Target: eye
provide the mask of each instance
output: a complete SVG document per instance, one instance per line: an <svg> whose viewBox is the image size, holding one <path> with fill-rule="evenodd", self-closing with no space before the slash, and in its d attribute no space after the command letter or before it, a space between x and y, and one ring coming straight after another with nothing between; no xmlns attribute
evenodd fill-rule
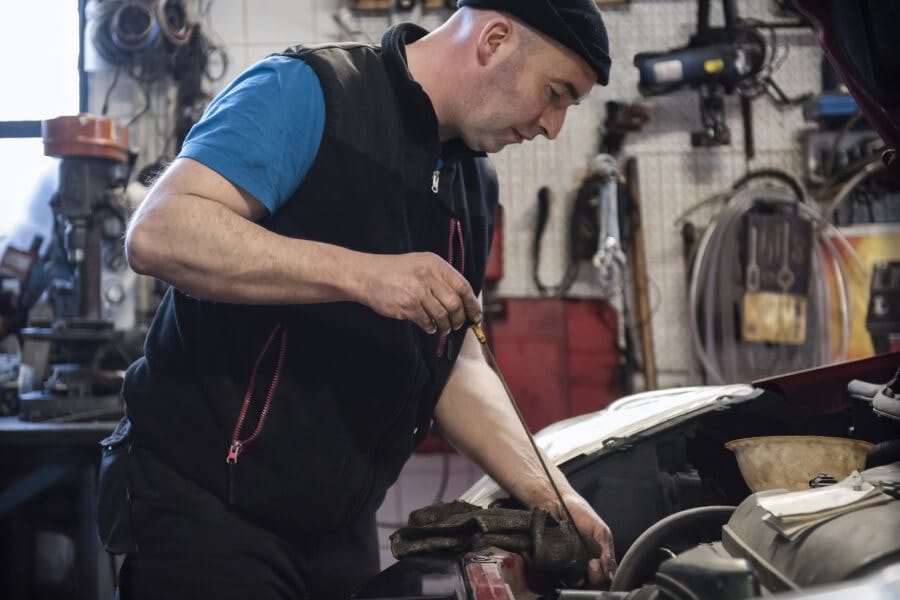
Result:
<svg viewBox="0 0 900 600"><path fill-rule="evenodd" d="M549 95L550 99L552 102L556 102L561 99L561 94L560 94L551 86L548 87L549 91Z"/></svg>

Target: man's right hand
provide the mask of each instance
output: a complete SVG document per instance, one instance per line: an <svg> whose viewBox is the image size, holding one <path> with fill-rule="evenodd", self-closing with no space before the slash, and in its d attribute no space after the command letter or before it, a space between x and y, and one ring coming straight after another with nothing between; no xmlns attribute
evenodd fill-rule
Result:
<svg viewBox="0 0 900 600"><path fill-rule="evenodd" d="M427 333L449 332L472 322L481 322L482 309L468 281L444 259L433 253L421 252L398 255L368 255L363 273L360 301L383 316L412 321Z"/></svg>

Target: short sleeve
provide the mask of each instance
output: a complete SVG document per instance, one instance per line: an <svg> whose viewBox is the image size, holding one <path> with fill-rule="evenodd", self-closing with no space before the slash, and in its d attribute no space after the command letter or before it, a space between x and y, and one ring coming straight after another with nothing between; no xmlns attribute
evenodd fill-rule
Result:
<svg viewBox="0 0 900 600"><path fill-rule="evenodd" d="M215 171L256 198L273 214L291 197L304 179L317 153L324 129L325 105L321 85L312 68L300 59L282 56L272 56L254 65L238 77L211 102L200 121L189 132L179 156L194 159Z"/></svg>

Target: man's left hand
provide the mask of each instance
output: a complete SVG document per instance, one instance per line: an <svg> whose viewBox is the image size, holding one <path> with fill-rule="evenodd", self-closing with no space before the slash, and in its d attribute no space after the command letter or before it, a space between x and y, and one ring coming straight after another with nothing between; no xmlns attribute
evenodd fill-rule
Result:
<svg viewBox="0 0 900 600"><path fill-rule="evenodd" d="M572 491L563 494L563 498L571 515L575 525L582 534L598 543L602 549L602 556L589 560L588 567L588 584L592 587L607 587L611 582L617 567L615 558L613 537L609 528L586 500L576 492Z"/></svg>

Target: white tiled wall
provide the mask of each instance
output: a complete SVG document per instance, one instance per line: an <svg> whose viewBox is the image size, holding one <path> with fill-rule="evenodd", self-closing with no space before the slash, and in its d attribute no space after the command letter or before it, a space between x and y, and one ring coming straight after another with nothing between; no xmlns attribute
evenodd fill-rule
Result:
<svg viewBox="0 0 900 600"><path fill-rule="evenodd" d="M688 132L699 127L697 95L687 91L661 98L641 99L636 90L637 72L630 62L637 51L666 49L684 45L695 27L696 0L635 0L627 5L604 8L614 62L609 87L597 89L585 103L571 110L562 134L553 142L543 140L506 150L495 157L506 218L504 243L505 275L499 291L505 295L536 296L531 279L530 251L536 191L548 185L556 198L544 237L541 274L546 282L559 280L566 262L566 223L573 192L596 150L607 99L625 102L641 101L650 107L651 119L643 132L628 138L624 153L638 158L652 305L654 334L661 385L693 384L685 309L685 279L679 234L673 222L678 214L696 201L725 188L748 169L775 166L798 175L801 167L795 134L804 125L798 108L780 111L766 97L754 102L757 157L748 163L744 158L739 106L735 98L728 98L727 111L734 141L729 148L691 149ZM194 0L193 5L209 8L201 21L210 35L224 45L230 58L226 77L210 87L215 92L251 63L298 42L320 42L344 38L332 15L345 3L340 0ZM379 519L393 522L432 500L440 474L440 456L415 457L389 494ZM782 39L790 45L790 53L775 78L790 96L819 89L820 51L810 33L782 33ZM132 134L144 147L143 163L166 152L159 138L164 132L172 94L155 96L152 114L136 123ZM109 114L127 116L143 101L135 85L120 82ZM349 20L348 25L364 39L379 40L381 32L399 17L385 16ZM453 498L478 476L476 472L454 455L446 498ZM741 16L771 20L771 0L740 0ZM94 73L92 110L98 110L111 77L110 70ZM412 14L413 19L431 29L441 22L444 14ZM573 288L577 295L599 295L589 278ZM720 4L713 2L712 23L721 23ZM388 530L382 529L385 545Z"/></svg>

